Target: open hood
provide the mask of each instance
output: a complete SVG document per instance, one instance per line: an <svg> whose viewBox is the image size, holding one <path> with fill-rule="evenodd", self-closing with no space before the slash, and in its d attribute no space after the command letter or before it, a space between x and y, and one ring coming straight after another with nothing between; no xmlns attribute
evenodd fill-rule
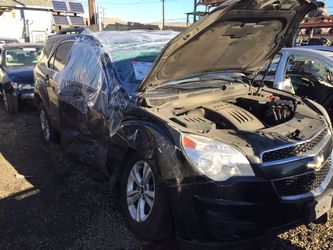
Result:
<svg viewBox="0 0 333 250"><path fill-rule="evenodd" d="M140 86L139 91L145 91L153 88L165 82L187 78L197 75L231 71L236 72L251 73L260 70L269 59L280 50L283 46L291 44L292 38L304 16L311 10L316 8L316 1L312 0L229 0L198 22L194 24L168 43L144 80Z"/></svg>

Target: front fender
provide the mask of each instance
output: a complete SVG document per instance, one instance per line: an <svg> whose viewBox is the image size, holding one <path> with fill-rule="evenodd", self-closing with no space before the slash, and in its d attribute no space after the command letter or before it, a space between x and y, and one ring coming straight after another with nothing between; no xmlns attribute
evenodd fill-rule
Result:
<svg viewBox="0 0 333 250"><path fill-rule="evenodd" d="M117 133L129 149L138 153L147 160L153 163L157 172L163 181L169 184L174 184L182 182L186 178L195 175L193 168L189 165L182 152L180 145L180 132L172 128L165 124L155 124L136 121L132 121L123 124ZM128 157L128 155L124 153L124 158Z"/></svg>
<svg viewBox="0 0 333 250"><path fill-rule="evenodd" d="M4 90L8 93L13 93L14 91L14 89L11 83L12 81L11 77L6 73L2 76L0 83L1 81L1 86L3 91Z"/></svg>

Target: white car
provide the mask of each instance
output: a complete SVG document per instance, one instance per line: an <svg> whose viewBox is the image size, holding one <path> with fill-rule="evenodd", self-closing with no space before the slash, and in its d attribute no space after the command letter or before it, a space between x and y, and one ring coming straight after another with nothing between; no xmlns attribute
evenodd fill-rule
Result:
<svg viewBox="0 0 333 250"><path fill-rule="evenodd" d="M284 48L275 56L271 64L267 75L264 81L268 86L287 91L297 95L311 99L323 105L327 110L332 120L333 116L333 52L311 49L303 47L299 47L297 48ZM256 81L260 80L259 76Z"/></svg>

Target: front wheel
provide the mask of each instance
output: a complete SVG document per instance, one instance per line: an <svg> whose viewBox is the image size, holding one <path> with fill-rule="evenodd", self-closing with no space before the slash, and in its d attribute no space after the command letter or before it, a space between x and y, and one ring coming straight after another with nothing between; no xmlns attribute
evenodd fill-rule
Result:
<svg viewBox="0 0 333 250"><path fill-rule="evenodd" d="M12 114L17 113L19 109L18 99L16 94L14 93L7 93L4 89L2 92L3 102L4 108L7 113Z"/></svg>
<svg viewBox="0 0 333 250"><path fill-rule="evenodd" d="M121 202L124 215L129 227L133 233L143 239L152 240L164 239L170 236L172 232L172 221L168 203L163 185L149 163L135 154L127 163L124 170L121 181Z"/></svg>

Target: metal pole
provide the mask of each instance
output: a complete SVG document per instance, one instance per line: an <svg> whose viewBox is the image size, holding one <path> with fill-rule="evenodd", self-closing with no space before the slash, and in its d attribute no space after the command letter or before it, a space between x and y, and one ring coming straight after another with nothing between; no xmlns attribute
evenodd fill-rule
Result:
<svg viewBox="0 0 333 250"><path fill-rule="evenodd" d="M103 9L103 25L105 25L105 8L103 7L102 11Z"/></svg>
<svg viewBox="0 0 333 250"><path fill-rule="evenodd" d="M162 0L162 25L161 29L164 30L165 26L165 0Z"/></svg>
<svg viewBox="0 0 333 250"><path fill-rule="evenodd" d="M197 13L197 0L194 0L194 10L193 19L193 23L197 22L196 21L197 15L196 17Z"/></svg>
<svg viewBox="0 0 333 250"><path fill-rule="evenodd" d="M95 13L95 0L88 0L89 10L89 21L90 25L92 25L96 24Z"/></svg>

